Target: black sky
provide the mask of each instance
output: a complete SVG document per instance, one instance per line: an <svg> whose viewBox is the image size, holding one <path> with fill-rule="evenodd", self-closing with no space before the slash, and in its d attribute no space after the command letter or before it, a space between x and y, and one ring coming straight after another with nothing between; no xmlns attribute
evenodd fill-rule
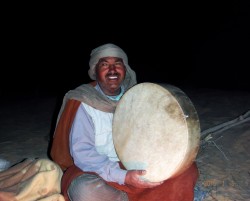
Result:
<svg viewBox="0 0 250 201"><path fill-rule="evenodd" d="M138 82L162 82L181 86L185 85L196 88L203 87L219 88L237 90L250 90L250 82L248 70L250 66L250 37L249 4L247 0L241 1L223 1L216 2L190 3L174 5L167 4L161 5L151 4L136 6L131 4L125 8L121 5L105 5L98 8L90 6L75 7L70 9L65 5L51 6L45 6L41 8L37 6L21 9L9 7L3 19L2 28L2 53L3 58L1 66L1 94L18 93L34 93L39 94L48 93L64 93L68 90L74 88L83 83L90 81L87 75L89 56L91 50L100 45L110 42L116 44L125 50L128 56L130 65L137 73Z"/></svg>

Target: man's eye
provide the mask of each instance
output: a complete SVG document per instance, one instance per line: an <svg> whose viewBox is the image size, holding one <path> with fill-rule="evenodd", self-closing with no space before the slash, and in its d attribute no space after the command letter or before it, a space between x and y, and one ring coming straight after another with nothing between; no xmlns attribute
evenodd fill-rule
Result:
<svg viewBox="0 0 250 201"><path fill-rule="evenodd" d="M115 65L118 66L122 66L122 62L116 62Z"/></svg>
<svg viewBox="0 0 250 201"><path fill-rule="evenodd" d="M107 63L101 63L101 66L104 67L108 67L110 65Z"/></svg>

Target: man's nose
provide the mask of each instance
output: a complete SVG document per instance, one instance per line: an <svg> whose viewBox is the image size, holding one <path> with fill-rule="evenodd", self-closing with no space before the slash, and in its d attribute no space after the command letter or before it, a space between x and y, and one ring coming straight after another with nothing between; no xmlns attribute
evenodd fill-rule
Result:
<svg viewBox="0 0 250 201"><path fill-rule="evenodd" d="M109 64L109 68L110 72L111 70L115 70L116 69L115 64Z"/></svg>

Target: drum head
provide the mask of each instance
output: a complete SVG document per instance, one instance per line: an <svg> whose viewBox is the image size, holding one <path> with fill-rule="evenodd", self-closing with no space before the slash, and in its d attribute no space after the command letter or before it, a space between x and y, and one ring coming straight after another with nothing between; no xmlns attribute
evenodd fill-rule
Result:
<svg viewBox="0 0 250 201"><path fill-rule="evenodd" d="M199 148L200 132L200 126L197 113L189 98L179 88L169 85L149 83L142 83L136 85L128 90L121 99L115 111L113 121L113 135L114 145L118 156L125 168L129 170L137 169L138 170L146 170L147 173L142 179L154 182L162 181L179 175L189 167L195 159Z"/></svg>

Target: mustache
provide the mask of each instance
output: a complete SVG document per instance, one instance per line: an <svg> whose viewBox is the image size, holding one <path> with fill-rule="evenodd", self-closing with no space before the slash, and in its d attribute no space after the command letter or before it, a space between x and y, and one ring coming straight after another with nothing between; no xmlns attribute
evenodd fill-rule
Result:
<svg viewBox="0 0 250 201"><path fill-rule="evenodd" d="M111 76L120 76L120 74L116 72L110 72L106 74L106 77Z"/></svg>

